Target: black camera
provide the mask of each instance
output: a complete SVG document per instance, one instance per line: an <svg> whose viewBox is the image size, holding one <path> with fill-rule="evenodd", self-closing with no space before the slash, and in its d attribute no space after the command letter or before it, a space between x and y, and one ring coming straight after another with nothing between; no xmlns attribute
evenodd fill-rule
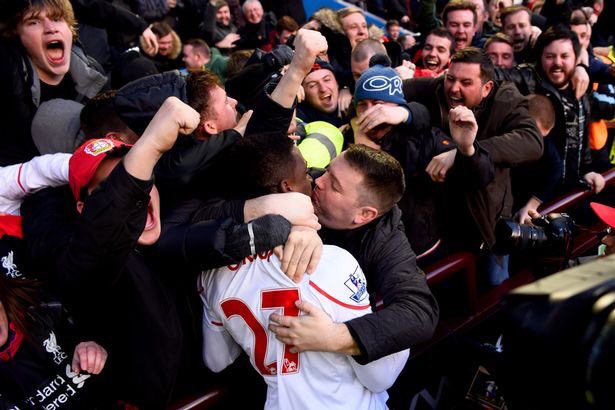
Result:
<svg viewBox="0 0 615 410"><path fill-rule="evenodd" d="M615 282L614 266L615 257L606 257L553 275L515 290L506 297L502 316L498 316L498 323L503 324L503 357L498 368L498 384L509 408L513 410L556 409L574 409L611 410L615 408L615 390L613 386L613 370L615 363Z"/></svg>
<svg viewBox="0 0 615 410"><path fill-rule="evenodd" d="M499 220L495 227L496 243L493 250L500 254L507 254L514 251L533 250L539 250L557 254L566 254L576 228L575 224L571 217L564 213L551 213L538 218L534 219L531 224L520 224L511 219L504 218Z"/></svg>

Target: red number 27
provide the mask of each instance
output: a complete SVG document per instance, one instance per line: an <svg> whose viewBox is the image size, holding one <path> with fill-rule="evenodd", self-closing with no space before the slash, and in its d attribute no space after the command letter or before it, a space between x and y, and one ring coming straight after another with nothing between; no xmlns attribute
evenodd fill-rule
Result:
<svg viewBox="0 0 615 410"><path fill-rule="evenodd" d="M268 339L265 327L259 322L246 303L239 299L226 299L220 304L225 315L228 319L236 315L241 317L246 324L252 331L254 335L254 361L257 368L260 373L265 376L270 375L276 375L278 366L276 361L269 363L265 363L265 358L267 350ZM261 291L261 309L276 308L282 308L282 314L289 316L298 316L299 311L294 302L299 299L299 290L295 288L289 289L280 289ZM282 367L281 374L292 374L299 372L299 353L290 353L290 346L284 345L284 360Z"/></svg>

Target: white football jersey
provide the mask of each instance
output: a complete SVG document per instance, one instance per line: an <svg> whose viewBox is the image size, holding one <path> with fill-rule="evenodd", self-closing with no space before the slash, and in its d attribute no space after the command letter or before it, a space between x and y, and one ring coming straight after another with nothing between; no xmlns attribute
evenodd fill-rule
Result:
<svg viewBox="0 0 615 410"><path fill-rule="evenodd" d="M249 355L252 365L264 378L268 386L266 409L385 409L388 396L386 391L394 382L404 366L409 354L407 350L382 358L362 367L349 356L341 354L311 351L294 354L268 330L269 316L273 313L291 316L300 314L294 302L299 299L309 302L326 312L335 322L344 322L371 312L365 277L355 258L348 252L338 247L325 245L317 271L305 276L300 284L293 283L280 269L280 262L271 251L244 259L241 263L204 272L199 279L200 293L204 305L203 328L204 342L203 355L206 365L213 371L221 371L235 360L242 349Z"/></svg>

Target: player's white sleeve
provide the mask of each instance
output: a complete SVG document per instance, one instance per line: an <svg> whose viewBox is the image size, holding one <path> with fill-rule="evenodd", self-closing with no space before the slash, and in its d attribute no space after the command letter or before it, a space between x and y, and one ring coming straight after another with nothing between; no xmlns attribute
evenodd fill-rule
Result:
<svg viewBox="0 0 615 410"><path fill-rule="evenodd" d="M375 393L380 393L391 387L403 369L409 357L409 348L402 351L386 356L365 365L358 364L354 359L350 358L349 359L356 375L359 380L366 388Z"/></svg>
<svg viewBox="0 0 615 410"><path fill-rule="evenodd" d="M223 370L235 361L242 351L242 348L237 344L229 333L221 326L214 328L215 325L205 324L205 317L203 320L203 359L206 366L212 371L217 373Z"/></svg>
<svg viewBox="0 0 615 410"><path fill-rule="evenodd" d="M212 276L205 273L199 278L201 291L200 292L203 305L203 317L202 322L203 334L203 359L206 366L214 372L220 372L236 360L242 351L242 348L236 343L232 337L223 326L223 322L211 304L217 303L216 296L212 286L208 286L208 281L211 285Z"/></svg>
<svg viewBox="0 0 615 410"><path fill-rule="evenodd" d="M27 195L35 192L43 188L60 186L68 183L68 164L71 154L59 153L40 156L36 157L29 161L22 164L17 164L0 168L0 212L14 215L18 215L22 199Z"/></svg>

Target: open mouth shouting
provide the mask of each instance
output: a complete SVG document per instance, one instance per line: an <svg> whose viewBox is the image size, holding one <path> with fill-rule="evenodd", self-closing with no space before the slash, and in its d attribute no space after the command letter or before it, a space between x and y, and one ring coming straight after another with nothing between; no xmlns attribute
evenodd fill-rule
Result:
<svg viewBox="0 0 615 410"><path fill-rule="evenodd" d="M148 207L148 209L146 223L144 230L147 231L153 229L157 226L157 219L155 216L154 210L153 209L151 203Z"/></svg>
<svg viewBox="0 0 615 410"><path fill-rule="evenodd" d="M319 94L318 99L320 103L321 106L328 112L333 109L337 108L337 101L334 101L333 94L334 93L329 92L325 93Z"/></svg>
<svg viewBox="0 0 615 410"><path fill-rule="evenodd" d="M464 105L465 105L465 102L462 96L458 95L449 94L448 96L449 108L453 108L457 106Z"/></svg>
<svg viewBox="0 0 615 410"><path fill-rule="evenodd" d="M439 59L435 56L428 56L424 58L424 67L430 70L434 71L438 71L440 67L440 63Z"/></svg>
<svg viewBox="0 0 615 410"><path fill-rule="evenodd" d="M522 50L525 46L525 39L522 37L516 37L514 38L513 39L513 47L514 51L518 52Z"/></svg>
<svg viewBox="0 0 615 410"><path fill-rule="evenodd" d="M566 83L567 77L567 75L562 66L555 66L551 68L550 68L548 72L549 73L549 77L552 83L558 86L563 84Z"/></svg>
<svg viewBox="0 0 615 410"><path fill-rule="evenodd" d="M459 36L455 36L455 49L458 50L459 50L468 46L468 43L467 36L463 35L457 35Z"/></svg>
<svg viewBox="0 0 615 410"><path fill-rule="evenodd" d="M48 61L50 65L55 66L62 66L65 62L66 54L65 45L62 40L52 40L47 42L45 46L45 53Z"/></svg>
<svg viewBox="0 0 615 410"><path fill-rule="evenodd" d="M65 19L60 16L52 15L45 7L38 11L32 11L24 17L17 27L19 38L34 66L41 80L48 84L55 85L59 83L65 74L69 71L73 36L71 29Z"/></svg>
<svg viewBox="0 0 615 410"><path fill-rule="evenodd" d="M143 231L138 240L139 245L152 245L157 241L160 235L161 228L159 206L159 197L157 189L154 187L150 194L150 201L148 205L146 222Z"/></svg>

